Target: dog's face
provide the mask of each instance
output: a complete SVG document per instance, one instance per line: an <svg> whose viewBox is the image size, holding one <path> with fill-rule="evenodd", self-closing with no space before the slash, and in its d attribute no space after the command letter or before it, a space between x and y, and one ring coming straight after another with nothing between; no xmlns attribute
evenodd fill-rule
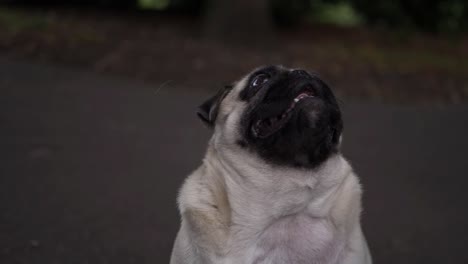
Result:
<svg viewBox="0 0 468 264"><path fill-rule="evenodd" d="M227 87L201 105L198 114L201 119L210 126L215 128L215 144L220 144L241 151L241 155L248 153L257 155L270 164L277 164L283 166L288 166L312 168L320 164L332 154L337 152L342 128L342 118L336 99L330 88L318 76L302 70L293 70L278 66L270 66L255 70L232 86Z"/></svg>

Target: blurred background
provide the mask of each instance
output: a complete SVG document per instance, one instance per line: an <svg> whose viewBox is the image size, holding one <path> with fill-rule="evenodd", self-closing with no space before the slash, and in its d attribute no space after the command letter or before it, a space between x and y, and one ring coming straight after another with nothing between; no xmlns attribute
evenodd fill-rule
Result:
<svg viewBox="0 0 468 264"><path fill-rule="evenodd" d="M195 117L196 107L219 88L234 81L260 65L277 64L318 72L333 88L340 100L345 119L344 153L360 176L364 187L363 227L376 263L468 263L468 256L465 251L468 241L466 200L468 131L468 1L464 0L153 0L35 0L0 0L0 263L167 263L179 221L175 202L178 189L185 177L200 164L210 133Z"/></svg>

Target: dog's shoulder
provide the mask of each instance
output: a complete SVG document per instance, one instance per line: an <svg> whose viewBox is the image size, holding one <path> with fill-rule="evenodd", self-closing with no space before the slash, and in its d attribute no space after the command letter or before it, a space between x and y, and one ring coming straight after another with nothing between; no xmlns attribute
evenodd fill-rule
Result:
<svg viewBox="0 0 468 264"><path fill-rule="evenodd" d="M190 233L197 242L200 247L217 255L222 255L227 238L230 224L230 209L225 187L222 177L218 177L209 167L202 165L187 178L180 191L178 201L179 205L179 209L186 227L190 229Z"/></svg>
<svg viewBox="0 0 468 264"><path fill-rule="evenodd" d="M227 197L226 189L223 177L221 175L217 175L215 171L203 164L186 179L179 192L178 203L182 214L186 209L209 211L213 209L220 211L228 210L229 204Z"/></svg>
<svg viewBox="0 0 468 264"><path fill-rule="evenodd" d="M336 226L337 225L344 225L353 226L359 223L354 221L359 221L362 206L361 203L362 188L358 178L354 172L355 171L350 171L348 176L345 179L341 185L340 191L337 196L334 205L331 209L331 216ZM345 219L346 220L353 220L353 221L346 223Z"/></svg>

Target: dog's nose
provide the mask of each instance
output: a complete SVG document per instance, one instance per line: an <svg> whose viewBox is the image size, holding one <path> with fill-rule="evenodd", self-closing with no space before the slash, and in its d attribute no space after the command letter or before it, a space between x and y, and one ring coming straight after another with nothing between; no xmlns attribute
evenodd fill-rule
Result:
<svg viewBox="0 0 468 264"><path fill-rule="evenodd" d="M308 72L304 70L298 69L297 70L293 70L292 73L292 74L300 76L305 77L309 76Z"/></svg>

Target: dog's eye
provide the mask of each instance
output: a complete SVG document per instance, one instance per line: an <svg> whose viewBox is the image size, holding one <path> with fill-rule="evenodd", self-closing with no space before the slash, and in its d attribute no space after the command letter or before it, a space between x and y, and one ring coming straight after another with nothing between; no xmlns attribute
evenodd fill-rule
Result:
<svg viewBox="0 0 468 264"><path fill-rule="evenodd" d="M269 76L266 74L259 74L252 80L251 85L253 87L257 87L265 83L269 80Z"/></svg>

